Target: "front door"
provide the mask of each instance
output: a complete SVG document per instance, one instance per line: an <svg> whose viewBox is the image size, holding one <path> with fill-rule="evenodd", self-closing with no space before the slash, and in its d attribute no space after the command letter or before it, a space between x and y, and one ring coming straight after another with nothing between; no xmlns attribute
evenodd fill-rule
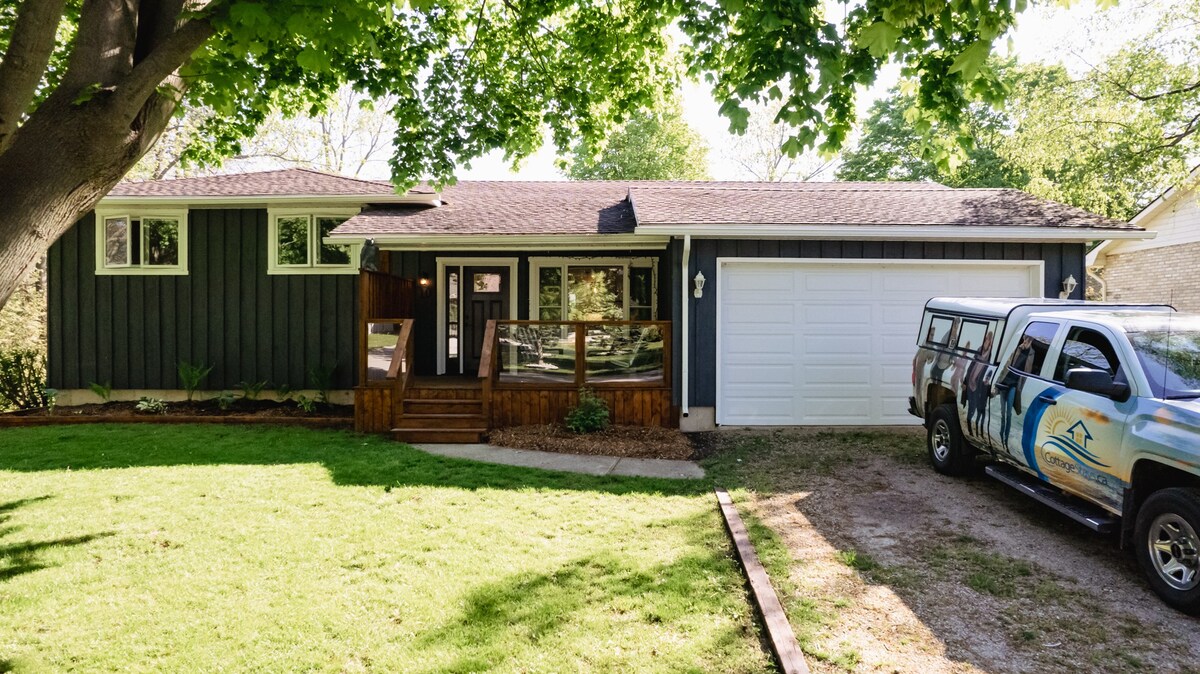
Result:
<svg viewBox="0 0 1200 674"><path fill-rule="evenodd" d="M469 266L463 268L463 277L461 285L463 298L462 333L463 344L462 353L464 373L472 375L478 372L487 322L493 319L505 319L510 317L509 296L509 267Z"/></svg>

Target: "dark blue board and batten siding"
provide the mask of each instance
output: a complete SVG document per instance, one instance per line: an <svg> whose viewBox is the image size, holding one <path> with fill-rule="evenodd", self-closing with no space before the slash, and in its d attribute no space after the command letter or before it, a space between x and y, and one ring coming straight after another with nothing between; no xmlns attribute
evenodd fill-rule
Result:
<svg viewBox="0 0 1200 674"><path fill-rule="evenodd" d="M311 388L310 368L334 367L333 388L346 389L355 384L357 349L357 275L267 275L267 212L262 209L196 209L189 211L189 260L187 276L95 275L95 218L89 214L55 243L49 251L49 386L59 389L87 388L91 383L110 383L114 389L181 389L176 368L182 360L214 367L202 388L210 390L235 389L239 382L267 381L296 389Z"/></svg>
<svg viewBox="0 0 1200 674"><path fill-rule="evenodd" d="M1046 297L1058 297L1063 277L1073 274L1079 284L1071 298L1081 300L1084 286L1086 249L1083 244L1063 243L923 242L901 241L836 241L693 239L689 273L685 282L691 287L691 280L699 270L707 280L702 299L697 299L688 294L690 341L689 345L690 405L696 407L713 407L716 403L716 357L717 258L797 258L907 260L921 259L944 260L1044 260L1044 292ZM682 240L674 240L670 250L671 268L679 269L682 258ZM680 368L674 368L673 404L681 404ZM673 297L681 296L679 273L673 275ZM677 325L682 316L677 300L670 317ZM681 357L681 341L675 341L675 362Z"/></svg>

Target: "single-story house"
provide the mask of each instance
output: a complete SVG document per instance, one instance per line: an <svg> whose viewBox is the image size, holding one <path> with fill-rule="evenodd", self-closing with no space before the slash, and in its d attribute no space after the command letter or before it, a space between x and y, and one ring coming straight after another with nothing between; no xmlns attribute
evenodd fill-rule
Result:
<svg viewBox="0 0 1200 674"><path fill-rule="evenodd" d="M954 189L931 183L578 182L461 182L440 192L421 187L398 195L389 184L293 168L277 171L121 184L54 245L49 254L49 382L65 401L87 400L90 382L110 383L120 398L179 396L178 362L212 365L205 389L235 390L240 382L266 381L300 391L326 374L335 396L354 401L360 430L404 429L409 439L475 437L482 428L560 420L583 384L607 399L617 422L705 429L720 425L910 424L906 408L914 343L923 303L934 295L1057 296L1085 274L1086 245L1093 240L1141 239L1142 229L1009 189Z"/></svg>
<svg viewBox="0 0 1200 674"><path fill-rule="evenodd" d="M1145 229L1154 238L1138 239L1109 239L1097 246L1089 255L1088 262L1099 281L1100 299L1132 303L1168 303L1181 311L1200 312L1200 284L1196 283L1191 269L1200 263L1200 191L1194 186L1200 174L1197 169L1186 184L1168 190L1142 209L1131 221L1132 225Z"/></svg>

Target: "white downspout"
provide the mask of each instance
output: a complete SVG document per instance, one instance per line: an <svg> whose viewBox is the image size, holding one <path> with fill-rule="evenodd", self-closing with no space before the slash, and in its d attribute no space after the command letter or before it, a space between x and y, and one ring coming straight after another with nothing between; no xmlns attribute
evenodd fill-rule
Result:
<svg viewBox="0 0 1200 674"><path fill-rule="evenodd" d="M683 242L681 273L681 315L679 336L681 347L680 369L681 385L681 401L680 412L682 417L689 417L689 373L688 369L690 333L688 328L689 306L689 288L690 282L689 269L691 246L691 235L685 235Z"/></svg>

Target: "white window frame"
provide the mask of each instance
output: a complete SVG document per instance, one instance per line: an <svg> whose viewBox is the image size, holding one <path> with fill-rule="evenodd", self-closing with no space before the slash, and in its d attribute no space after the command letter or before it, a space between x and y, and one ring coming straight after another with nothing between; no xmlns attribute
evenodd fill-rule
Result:
<svg viewBox="0 0 1200 674"><path fill-rule="evenodd" d="M623 266L623 313L622 320L630 320L630 268L651 268L651 320L658 320L658 257L596 257L582 256L580 257L530 257L529 262L529 308L530 320L540 320L539 290L540 272L543 268L560 268L562 307L562 321L568 320L567 268L571 266Z"/></svg>
<svg viewBox="0 0 1200 674"><path fill-rule="evenodd" d="M188 274L188 211L177 209L147 208L133 211L129 210L97 209L94 214L95 220L95 274L99 276L110 275L179 276ZM144 265L141 260L132 260L133 249L132 240L127 246L127 263L118 265L107 264L106 253L105 222L110 219L122 219L126 220L127 232L132 235L133 221L142 221L147 218L175 220L178 224L178 265ZM145 228L140 228L140 250L145 253Z"/></svg>
<svg viewBox="0 0 1200 674"><path fill-rule="evenodd" d="M268 209L268 275L357 274L359 271L359 259L362 243L336 243L336 245L349 245L349 263L342 265L318 264L320 246L323 242L319 240L317 221L322 218L348 219L358 214L359 210L337 210L302 208ZM283 265L278 262L278 222L280 218L306 217L308 224L308 262L300 265Z"/></svg>

